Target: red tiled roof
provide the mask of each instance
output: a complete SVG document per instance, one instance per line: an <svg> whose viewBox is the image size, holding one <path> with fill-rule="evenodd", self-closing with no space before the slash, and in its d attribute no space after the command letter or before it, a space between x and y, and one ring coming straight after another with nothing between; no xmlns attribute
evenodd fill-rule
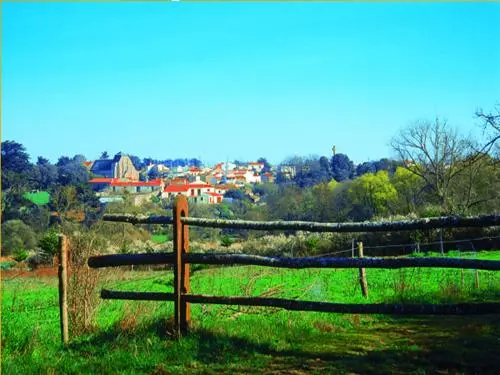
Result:
<svg viewBox="0 0 500 375"><path fill-rule="evenodd" d="M162 179L157 179L146 182L142 181L121 181L115 179L111 181L111 186L161 186L162 181L160 180Z"/></svg>
<svg viewBox="0 0 500 375"><path fill-rule="evenodd" d="M236 188L236 185L231 184L227 184L225 185L219 185L215 187L218 189L220 189L227 190Z"/></svg>
<svg viewBox="0 0 500 375"><path fill-rule="evenodd" d="M89 183L110 183L115 179L111 178L94 178L90 180L89 179Z"/></svg>
<svg viewBox="0 0 500 375"><path fill-rule="evenodd" d="M224 195L212 192L208 192L207 194L211 196L217 197L221 197Z"/></svg>
<svg viewBox="0 0 500 375"><path fill-rule="evenodd" d="M211 186L209 184L205 183L192 183L188 185L190 189L191 188L210 188Z"/></svg>
<svg viewBox="0 0 500 375"><path fill-rule="evenodd" d="M85 161L83 164L86 166L89 166L94 162L90 161Z"/></svg>
<svg viewBox="0 0 500 375"><path fill-rule="evenodd" d="M181 192L185 192L189 190L189 186L187 185L170 185L164 188L164 192L171 193Z"/></svg>

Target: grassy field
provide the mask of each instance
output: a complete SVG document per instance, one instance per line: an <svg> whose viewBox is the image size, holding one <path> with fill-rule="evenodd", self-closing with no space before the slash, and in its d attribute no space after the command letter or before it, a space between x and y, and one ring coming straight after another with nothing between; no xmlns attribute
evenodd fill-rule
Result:
<svg viewBox="0 0 500 375"><path fill-rule="evenodd" d="M24 198L29 200L33 203L37 205L42 206L48 204L50 200L50 196L49 193L45 191L40 191L42 192L28 192L23 195Z"/></svg>
<svg viewBox="0 0 500 375"><path fill-rule="evenodd" d="M171 338L173 307L171 302L102 301L96 318L96 326L93 332L74 337L69 347L63 348L60 343L57 300L57 280L53 278L13 278L2 282L2 373L7 374L60 373L68 374L95 373L115 374L238 373L295 373L336 373L425 374L500 373L500 316L453 317L447 316L403 317L372 315L295 312L266 308L208 305L192 305L192 333L178 342ZM480 271L478 289L475 285L475 270L415 269L391 270L367 269L369 299L361 297L357 270L283 270L260 267L194 268L191 278L192 293L215 295L267 296L350 303L401 302L431 302L496 301L500 300L500 272ZM172 291L172 271L114 271L102 284L109 289L143 291ZM500 260L500 251L469 254L469 257Z"/></svg>

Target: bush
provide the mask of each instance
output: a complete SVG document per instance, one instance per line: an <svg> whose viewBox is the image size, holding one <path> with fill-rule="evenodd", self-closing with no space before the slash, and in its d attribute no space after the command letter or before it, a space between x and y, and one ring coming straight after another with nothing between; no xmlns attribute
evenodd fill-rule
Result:
<svg viewBox="0 0 500 375"><path fill-rule="evenodd" d="M31 227L27 225L21 220L9 220L2 224L2 251L3 255L7 255L12 254L18 249L33 249L36 245L37 242L35 233Z"/></svg>
<svg viewBox="0 0 500 375"><path fill-rule="evenodd" d="M55 255L58 251L59 243L59 239L57 234L55 230L50 230L41 238L38 245L44 252L51 255Z"/></svg>
<svg viewBox="0 0 500 375"><path fill-rule="evenodd" d="M28 251L25 249L17 249L14 254L13 258L18 262L21 262L27 259L28 257Z"/></svg>
<svg viewBox="0 0 500 375"><path fill-rule="evenodd" d="M225 247L229 247L236 241L233 238L227 235L223 235L221 239L221 246Z"/></svg>

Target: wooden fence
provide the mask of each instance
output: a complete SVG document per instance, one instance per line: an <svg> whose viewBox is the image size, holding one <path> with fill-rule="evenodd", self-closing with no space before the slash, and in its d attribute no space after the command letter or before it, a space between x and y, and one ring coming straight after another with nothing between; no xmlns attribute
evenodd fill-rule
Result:
<svg viewBox="0 0 500 375"><path fill-rule="evenodd" d="M409 221L370 223L340 223L288 222L284 221L268 222L192 218L188 216L188 204L185 196L178 196L174 204L173 217L159 216L105 215L103 220L136 224L174 224L174 253L118 254L93 257L88 259L88 265L93 268L133 265L149 265L168 264L173 265L174 279L174 293L146 292L133 292L102 290L101 297L107 299L174 301L175 333L179 337L188 331L190 319L190 303L280 307L290 310L349 313L378 314L455 314L483 314L500 313L500 303L424 304L347 304L293 300L276 298L217 296L190 294L189 264L253 265L288 268L360 268L360 281L363 285L364 268L378 268L431 267L491 270L500 271L500 261L445 258L362 258L362 250L359 258L333 258L329 257L295 258L266 257L253 255L222 253L200 254L189 253L189 226L267 230L300 230L318 232L359 232L413 230L419 229L500 226L500 215L492 215L466 218L455 217L428 218Z"/></svg>

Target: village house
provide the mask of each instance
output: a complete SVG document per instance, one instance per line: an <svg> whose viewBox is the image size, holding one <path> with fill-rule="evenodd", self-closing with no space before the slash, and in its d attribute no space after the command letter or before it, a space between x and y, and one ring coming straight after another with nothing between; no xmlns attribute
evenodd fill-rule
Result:
<svg viewBox="0 0 500 375"><path fill-rule="evenodd" d="M263 169L265 165L261 162L249 162L248 165L248 169L250 169L258 173L260 173Z"/></svg>
<svg viewBox="0 0 500 375"><path fill-rule="evenodd" d="M150 193L158 191L161 191L164 185L162 179L157 179L145 182L143 181L128 181L112 178L94 178L89 181L94 191L104 193L122 193L126 191L133 194L136 193Z"/></svg>
<svg viewBox="0 0 500 375"><path fill-rule="evenodd" d="M170 170L168 167L163 164L156 164L150 163L146 168L146 170L147 174L152 173L156 173L161 176L163 176L167 174Z"/></svg>
<svg viewBox="0 0 500 375"><path fill-rule="evenodd" d="M295 177L296 173L296 169L294 166L282 165L279 168L279 173L286 179L292 179Z"/></svg>
<svg viewBox="0 0 500 375"><path fill-rule="evenodd" d="M176 184L172 183L164 188L161 195L162 199L172 199L181 194L187 197L189 201L198 204L198 203L205 204L218 204L222 202L224 194L231 188L236 188L235 185L214 185L198 180L194 182L188 183L184 180L185 184L179 183Z"/></svg>
<svg viewBox="0 0 500 375"><path fill-rule="evenodd" d="M264 183L274 183L274 177L271 172L267 172L261 175L261 182Z"/></svg>
<svg viewBox="0 0 500 375"><path fill-rule="evenodd" d="M178 184L170 184L163 189L161 196L162 199L172 199L176 196L180 194L185 196L188 197L189 195L189 186L186 184L182 185Z"/></svg>

